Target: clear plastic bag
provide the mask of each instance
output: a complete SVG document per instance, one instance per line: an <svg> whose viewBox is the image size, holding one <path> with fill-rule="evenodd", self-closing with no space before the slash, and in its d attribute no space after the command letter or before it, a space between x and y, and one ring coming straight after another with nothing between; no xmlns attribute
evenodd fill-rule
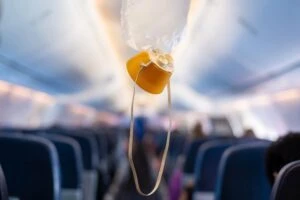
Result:
<svg viewBox="0 0 300 200"><path fill-rule="evenodd" d="M150 48L159 49L164 52L171 52L178 43L184 31L186 25L190 2L190 0L122 0L121 21L124 38L129 46L136 50L144 50Z"/></svg>

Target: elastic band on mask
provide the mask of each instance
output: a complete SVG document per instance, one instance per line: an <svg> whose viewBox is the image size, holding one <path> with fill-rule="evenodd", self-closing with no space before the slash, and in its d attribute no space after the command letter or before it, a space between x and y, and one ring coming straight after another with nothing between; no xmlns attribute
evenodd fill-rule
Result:
<svg viewBox="0 0 300 200"><path fill-rule="evenodd" d="M129 143L128 156L130 165L133 175L136 189L140 195L145 196L149 196L155 193L157 189L158 189L161 182L167 158L170 141L172 124L171 101L171 93L170 82L169 80L167 86L168 98L168 108L169 120L169 124L166 143L163 154L162 160L158 174L154 187L149 193L145 193L142 191L140 186L138 177L134 163L132 154L133 148L134 117L134 105L136 89L136 83L138 79L140 74L145 67L147 67L147 64L143 64L142 63L141 68L136 77L134 83L133 89L133 93L131 107L131 117L130 128Z"/></svg>

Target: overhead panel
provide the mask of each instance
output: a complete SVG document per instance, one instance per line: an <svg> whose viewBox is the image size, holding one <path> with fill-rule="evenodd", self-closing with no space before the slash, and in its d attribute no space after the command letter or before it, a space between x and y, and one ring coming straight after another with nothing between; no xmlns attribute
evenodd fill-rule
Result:
<svg viewBox="0 0 300 200"><path fill-rule="evenodd" d="M102 35L103 30L98 27L89 14L93 12L93 6L87 5L93 1L84 2L69 0L30 0L26 1L8 0L3 0L3 14L1 20L1 35L0 56L4 57L16 63L19 63L24 68L28 68L29 76L39 75L43 79L54 82L53 86L57 93L73 93L92 87L108 77L116 78L114 69L118 63L113 60L113 52L110 51ZM47 87L41 82L41 87Z"/></svg>
<svg viewBox="0 0 300 200"><path fill-rule="evenodd" d="M288 64L299 60L299 51L300 19L299 7L300 9L300 2L295 0L290 1L270 0L256 0L252 1L242 0L228 0L226 1L206 1L202 5L202 14L198 14L193 27L190 27L189 36L186 40L186 45L178 51L177 60L179 71L176 75L177 80L183 79L183 81L198 91L206 95L215 94L217 90L220 97L225 94L230 95L234 92L246 92L255 80L260 81L262 77L267 77L276 71L280 70L284 71Z"/></svg>

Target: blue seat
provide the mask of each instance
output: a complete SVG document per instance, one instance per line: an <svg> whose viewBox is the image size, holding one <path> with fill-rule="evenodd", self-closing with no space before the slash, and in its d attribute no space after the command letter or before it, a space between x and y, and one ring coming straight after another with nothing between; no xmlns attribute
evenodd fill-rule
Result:
<svg viewBox="0 0 300 200"><path fill-rule="evenodd" d="M1 128L0 131L0 133L17 133L32 134L40 133L45 131L45 129L30 129L14 128Z"/></svg>
<svg viewBox="0 0 300 200"><path fill-rule="evenodd" d="M259 142L255 143L243 144L228 148L224 153L221 159L218 172L218 177L217 181L215 194L216 196L215 200L264 200L269 199L270 191L270 186L265 173L265 167L264 162L265 156L265 152L269 144L268 142Z"/></svg>
<svg viewBox="0 0 300 200"><path fill-rule="evenodd" d="M281 169L279 174L275 181L275 183L273 187L271 196L271 200L296 200L300 199L300 188L299 190L300 182L300 161L296 161L287 165Z"/></svg>
<svg viewBox="0 0 300 200"><path fill-rule="evenodd" d="M98 173L97 171L99 167L99 158L96 140L90 135L83 135L85 134L80 135L77 133L69 134L71 133L64 133L64 135L72 138L76 140L79 144L80 145L82 154L84 170L83 177L83 195L85 200L94 200L96 199L97 191Z"/></svg>
<svg viewBox="0 0 300 200"><path fill-rule="evenodd" d="M196 162L196 158L198 150L201 146L203 144L209 140L208 138L204 139L200 139L192 142L187 148L185 154L185 161L183 166L184 180L184 185L193 184L194 182L194 168Z"/></svg>
<svg viewBox="0 0 300 200"><path fill-rule="evenodd" d="M107 142L106 138L104 134L98 133L100 134L95 134L96 139L98 148L99 156L99 173L98 182L97 195L97 199L102 199L105 194L107 191L111 182L109 175L108 164L108 155Z"/></svg>
<svg viewBox="0 0 300 200"><path fill-rule="evenodd" d="M22 200L60 200L60 185L61 187L60 177L59 158L55 146L49 141L40 137L16 135L0 135L0 161L6 178L9 194L9 196L17 197Z"/></svg>
<svg viewBox="0 0 300 200"><path fill-rule="evenodd" d="M83 160L83 166L84 170L90 170L97 169L97 168L99 164L98 153L97 144L93 137L89 135L80 134L76 133L72 133L72 131L69 131L65 130L63 131L55 132L51 132L47 131L48 134L59 135L60 135L72 138L77 141L80 146Z"/></svg>
<svg viewBox="0 0 300 200"><path fill-rule="evenodd" d="M107 140L103 132L99 129L96 129L87 128L83 129L80 129L75 133L91 137L95 142L96 140L97 149L98 161L97 159L98 165L97 163L98 175L98 180L97 187L98 185L97 192L97 199L102 199L110 185L110 179L108 171L108 165L107 144Z"/></svg>
<svg viewBox="0 0 300 200"><path fill-rule="evenodd" d="M205 143L209 141L217 140L221 139L219 140L227 139L227 137L208 137L206 138L197 140L192 142L188 147L185 153L185 162L183 168L184 178L183 182L184 186L191 185L191 184L194 185L195 173L194 173L196 161L197 154L200 147Z"/></svg>
<svg viewBox="0 0 300 200"><path fill-rule="evenodd" d="M0 200L8 200L8 193L6 181L4 173L1 166L0 167Z"/></svg>
<svg viewBox="0 0 300 200"><path fill-rule="evenodd" d="M234 141L212 141L206 143L201 146L199 150L197 155L197 159L195 167L195 180L194 199L206 199L210 198L213 199L217 176L218 169L221 158L224 151L235 143Z"/></svg>
<svg viewBox="0 0 300 200"><path fill-rule="evenodd" d="M17 133L21 133L22 131L22 129L15 128L3 127L1 128L0 129L0 133L2 134Z"/></svg>
<svg viewBox="0 0 300 200"><path fill-rule="evenodd" d="M40 136L44 137L50 140L54 144L57 149L59 157L60 164L62 175L61 173L62 181L62 199L71 199L75 200L78 199L82 199L82 185L83 167L83 163L82 158L81 149L78 143L73 138L63 136L46 134L40 134Z"/></svg>

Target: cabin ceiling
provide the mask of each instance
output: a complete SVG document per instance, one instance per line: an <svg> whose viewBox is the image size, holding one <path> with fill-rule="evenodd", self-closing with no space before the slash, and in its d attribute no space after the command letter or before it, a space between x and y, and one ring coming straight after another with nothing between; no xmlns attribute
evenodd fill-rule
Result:
<svg viewBox="0 0 300 200"><path fill-rule="evenodd" d="M0 79L50 93L55 96L63 102L74 101L85 103L99 109L107 108L112 110L127 109L130 101L131 89L131 82L126 74L124 62L136 52L125 44L121 34L120 17L121 0L29 0L25 1L9 0L1 0L0 34ZM199 108L202 102L214 98L223 98L251 92L264 92L269 91L271 86L282 83L282 77L286 77L283 90L299 85L298 79L300 63L299 53L300 49L300 2L296 0L285 1L279 0L205 0L201 1L192 0L186 35L174 53L176 64L173 78L176 104L181 109ZM180 93L187 94L187 100L180 97Z"/></svg>

